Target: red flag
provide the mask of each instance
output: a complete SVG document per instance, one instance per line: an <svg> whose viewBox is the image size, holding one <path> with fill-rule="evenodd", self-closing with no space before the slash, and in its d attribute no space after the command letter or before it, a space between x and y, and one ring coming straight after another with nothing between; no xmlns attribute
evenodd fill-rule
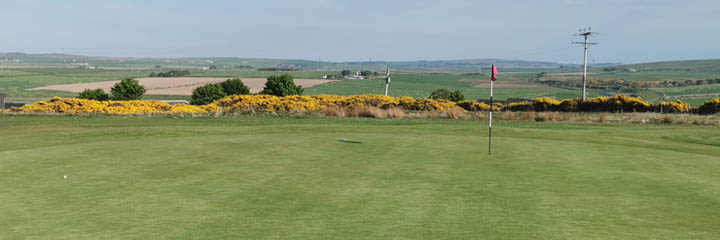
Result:
<svg viewBox="0 0 720 240"><path fill-rule="evenodd" d="M496 81L498 80L497 77L498 71L496 66L494 65L492 65L492 81Z"/></svg>

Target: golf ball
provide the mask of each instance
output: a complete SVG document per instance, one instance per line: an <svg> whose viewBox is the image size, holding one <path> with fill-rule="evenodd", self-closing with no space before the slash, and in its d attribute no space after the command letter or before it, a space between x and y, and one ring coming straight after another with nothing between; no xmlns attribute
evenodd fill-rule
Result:
<svg viewBox="0 0 720 240"><path fill-rule="evenodd" d="M67 178L66 174L65 176L63 176L64 179L68 179Z"/></svg>

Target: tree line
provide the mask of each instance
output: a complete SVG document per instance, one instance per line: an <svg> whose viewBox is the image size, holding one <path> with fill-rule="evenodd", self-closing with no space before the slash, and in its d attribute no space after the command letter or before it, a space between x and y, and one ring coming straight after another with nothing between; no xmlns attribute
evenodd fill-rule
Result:
<svg viewBox="0 0 720 240"><path fill-rule="evenodd" d="M236 95L246 95L250 94L250 88L245 85L239 78L234 78L218 83L209 83L194 89L191 98L191 104L198 105L204 105L220 99L227 96ZM138 80L131 78L127 78L116 84L111 89L111 94L105 93L103 89L86 89L79 94L78 98L95 100L99 101L118 100L140 100L146 91L146 88L140 84ZM295 84L292 76L288 74L274 75L268 77L264 89L258 94L263 94L279 96L302 95L304 89L300 86Z"/></svg>
<svg viewBox="0 0 720 240"><path fill-rule="evenodd" d="M148 76L151 77L180 77L189 76L190 74L191 73L187 70L172 70L165 72L161 72L155 73L154 71Z"/></svg>

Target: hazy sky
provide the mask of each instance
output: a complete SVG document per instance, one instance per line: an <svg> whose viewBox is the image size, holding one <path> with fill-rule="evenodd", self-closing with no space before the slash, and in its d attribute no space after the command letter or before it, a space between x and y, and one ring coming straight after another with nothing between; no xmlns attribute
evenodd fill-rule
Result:
<svg viewBox="0 0 720 240"><path fill-rule="evenodd" d="M689 59L720 58L720 0L498 0L494 1L436 0L375 0L355 1L333 0L195 1L130 0L122 1L80 0L0 0L0 52L18 51L32 53L71 53L101 56L173 57L186 56L219 56L305 59L331 61L396 60L424 60L486 58L542 60L577 63L582 61L582 47L570 43L581 39L572 35L582 27L589 26L601 34L591 40L601 43L591 49L590 62L634 62Z"/></svg>

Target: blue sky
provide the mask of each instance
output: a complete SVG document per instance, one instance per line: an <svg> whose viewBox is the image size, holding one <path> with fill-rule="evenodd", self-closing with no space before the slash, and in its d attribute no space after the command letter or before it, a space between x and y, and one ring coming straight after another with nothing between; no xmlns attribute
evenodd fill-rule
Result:
<svg viewBox="0 0 720 240"><path fill-rule="evenodd" d="M434 0L384 0L349 1L337 0L191 1L133 0L122 1L80 0L53 1L0 0L0 52L21 51L31 53L70 53L103 56L169 57L196 56L218 56L303 59L331 61L396 60L421 60L493 58L539 60L578 63L582 60L582 48L569 43L581 40L573 35L581 27L589 26L601 34L592 40L601 43L591 49L590 62L638 62L671 60L720 58L720 0L688 0L680 1L658 0L513 0L498 1Z"/></svg>

